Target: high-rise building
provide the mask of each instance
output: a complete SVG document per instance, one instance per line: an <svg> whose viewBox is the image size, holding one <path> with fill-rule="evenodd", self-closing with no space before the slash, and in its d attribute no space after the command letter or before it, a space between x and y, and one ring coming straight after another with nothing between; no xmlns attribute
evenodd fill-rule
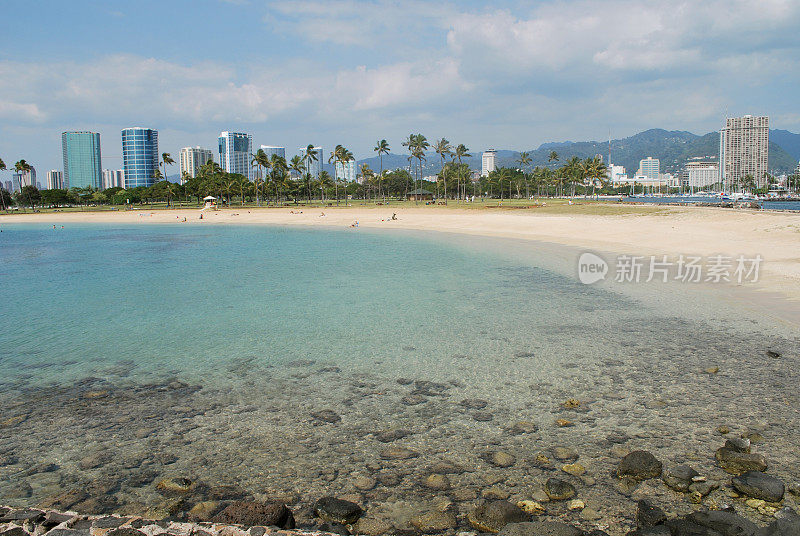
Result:
<svg viewBox="0 0 800 536"><path fill-rule="evenodd" d="M682 181L684 186L692 188L701 188L715 184L719 181L719 164L715 161L707 159L694 159L687 162L685 166Z"/></svg>
<svg viewBox="0 0 800 536"><path fill-rule="evenodd" d="M124 170L112 170L104 169L102 172L103 180L103 184L102 188L105 189L116 187L124 188Z"/></svg>
<svg viewBox="0 0 800 536"><path fill-rule="evenodd" d="M63 182L66 188L85 188L89 187L97 189L102 187L101 149L100 142L100 134L95 132L82 131L62 132L62 151L64 171Z"/></svg>
<svg viewBox="0 0 800 536"><path fill-rule="evenodd" d="M493 149L489 149L482 154L482 166L481 177L487 177L490 173L496 169L496 159L497 151Z"/></svg>
<svg viewBox="0 0 800 536"><path fill-rule="evenodd" d="M4 181L3 184L3 188L10 193L10 192L14 191L12 190L13 186L13 182L11 181Z"/></svg>
<svg viewBox="0 0 800 536"><path fill-rule="evenodd" d="M312 178L318 178L322 170L323 170L324 156L323 150L321 146L316 146L312 148L316 155L317 159L311 162L305 162L308 168L306 172L311 174ZM304 159L306 153L307 147L302 147L297 150L297 155Z"/></svg>
<svg viewBox="0 0 800 536"><path fill-rule="evenodd" d="M47 189L64 189L63 172L56 170L51 170L46 173L46 181Z"/></svg>
<svg viewBox="0 0 800 536"><path fill-rule="evenodd" d="M192 178L196 176L201 166L213 159L213 153L210 149L206 149L199 147L186 147L181 149L179 157L180 176L181 184L184 182L184 177Z"/></svg>
<svg viewBox="0 0 800 536"><path fill-rule="evenodd" d="M648 157L646 159L640 160L639 169L635 175L643 176L651 180L658 180L660 173L660 163L659 159Z"/></svg>
<svg viewBox="0 0 800 536"><path fill-rule="evenodd" d="M748 175L752 176L759 187L765 183L768 169L769 137L769 117L747 115L739 118L727 118L725 127L720 131L720 173L721 179L727 189L733 189L744 178Z"/></svg>
<svg viewBox="0 0 800 536"><path fill-rule="evenodd" d="M146 187L152 186L155 182L156 171L159 163L158 142L158 132L153 129L138 127L122 129L122 138L123 160L125 188Z"/></svg>
<svg viewBox="0 0 800 536"><path fill-rule="evenodd" d="M627 173L625 167L621 165L609 164L607 167L607 174L611 184L628 183L628 178Z"/></svg>
<svg viewBox="0 0 800 536"><path fill-rule="evenodd" d="M356 160L349 160L343 164L339 162L335 162L335 176L337 181L352 182L356 180Z"/></svg>
<svg viewBox="0 0 800 536"><path fill-rule="evenodd" d="M280 156L284 158L286 157L285 148L286 147L260 145L260 149L263 150L267 155L270 159L273 154Z"/></svg>
<svg viewBox="0 0 800 536"><path fill-rule="evenodd" d="M236 173L245 176L248 180L252 179L251 157L252 149L252 135L241 133L222 131L218 139L219 143L220 165L227 173Z"/></svg>
<svg viewBox="0 0 800 536"><path fill-rule="evenodd" d="M30 170L19 173L15 173L12 175L11 188L10 192L15 192L20 191L23 186L37 186L37 177L35 168L31 166Z"/></svg>

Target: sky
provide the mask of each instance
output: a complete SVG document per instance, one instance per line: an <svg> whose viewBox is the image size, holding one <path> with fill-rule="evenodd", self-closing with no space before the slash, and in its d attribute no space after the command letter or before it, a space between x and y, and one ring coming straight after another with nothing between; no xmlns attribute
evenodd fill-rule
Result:
<svg viewBox="0 0 800 536"><path fill-rule="evenodd" d="M412 132L467 145L474 153L490 147L525 151L547 141L582 141L624 137L653 127L704 133L719 129L725 116L769 114L772 127L800 132L800 0L633 1L629 0L480 1L298 0L173 0L121 2L102 0L0 0L4 28L0 35L0 157L9 166L23 157L40 172L61 168L61 131L88 130L100 132L104 168L121 168L121 128L141 125L159 130L160 151L177 156L181 147L199 145L217 151L217 136L223 129L253 134L255 149L262 144L295 147L321 144L326 152L342 143L359 158L372 156L376 140L387 138L394 153L404 152L400 142Z"/></svg>

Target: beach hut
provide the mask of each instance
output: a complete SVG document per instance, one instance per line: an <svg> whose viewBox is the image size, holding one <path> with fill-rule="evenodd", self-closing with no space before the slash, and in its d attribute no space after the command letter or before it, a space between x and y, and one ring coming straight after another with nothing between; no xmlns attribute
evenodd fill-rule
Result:
<svg viewBox="0 0 800 536"><path fill-rule="evenodd" d="M415 201L426 200L433 200L433 192L420 188L407 193L407 200Z"/></svg>

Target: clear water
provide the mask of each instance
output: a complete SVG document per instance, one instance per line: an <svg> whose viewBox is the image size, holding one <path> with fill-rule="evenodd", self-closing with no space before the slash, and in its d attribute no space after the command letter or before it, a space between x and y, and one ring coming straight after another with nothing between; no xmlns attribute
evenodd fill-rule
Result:
<svg viewBox="0 0 800 536"><path fill-rule="evenodd" d="M0 327L0 503L46 504L83 511L118 511L156 516L176 515L209 496L195 495L178 505L155 488L162 477L181 476L214 485L235 485L259 497L279 497L299 508L328 493L360 501L371 516L398 530L410 530L409 517L433 507L433 498L445 492L455 501L460 523L477 497L493 484L513 500L530 499L549 475L570 479L606 522L632 519L634 506L614 491L612 444L651 450L666 463L692 462L708 475L723 478L708 457L722 440L716 426L727 425L736 433L756 430L767 439L762 447L776 473L789 478L799 434L797 334L705 302L687 301L665 290L647 299L582 285L553 266L574 253L527 243L428 234L222 226L70 226L64 229L8 224L0 235L0 276L3 298ZM534 463L535 455L558 446L574 448L590 472L580 479ZM441 461L456 463L465 470L450 476L451 490L434 492L421 484L429 466ZM487 464L484 456L495 449L513 453L518 462L506 469ZM392 446L413 449L419 456L406 460L387 460L383 450ZM679 510L691 506L656 486L651 492ZM516 421L534 421L539 430L522 434L509 431ZM316 416L322 410L333 410L342 419L331 424ZM400 429L409 435L386 441L379 433ZM461 402L476 397L487 403L482 410ZM369 490L355 485L360 477L376 481ZM781 349L781 360L765 356L767 347ZM581 399L580 408L564 409L567 398ZM550 509L589 524L557 504ZM572 420L573 426L560 427L555 419ZM710 366L720 367L717 375L702 372Z"/></svg>
<svg viewBox="0 0 800 536"><path fill-rule="evenodd" d="M626 201L636 202L657 203L710 203L715 204L726 203L730 203L730 200L723 200L713 197L690 196L684 197L645 197L625 198ZM800 211L800 201L770 200L758 201L762 209L771 210Z"/></svg>

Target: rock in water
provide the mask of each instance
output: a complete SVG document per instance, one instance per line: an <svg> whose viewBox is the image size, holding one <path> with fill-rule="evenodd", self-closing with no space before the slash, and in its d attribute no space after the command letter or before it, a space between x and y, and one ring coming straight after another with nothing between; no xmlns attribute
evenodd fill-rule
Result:
<svg viewBox="0 0 800 536"><path fill-rule="evenodd" d="M638 480L644 480L659 477L662 471L662 463L655 458L650 452L641 450L634 451L622 458L617 469L617 474L619 477L630 476Z"/></svg>
<svg viewBox="0 0 800 536"><path fill-rule="evenodd" d="M687 465L680 465L666 469L662 475L662 479L667 486L676 491L683 492L687 492L691 483L693 478L699 476L699 473L689 466Z"/></svg>
<svg viewBox="0 0 800 536"><path fill-rule="evenodd" d="M544 485L544 490L548 497L553 501L570 499L576 495L576 491L573 485L557 478L549 478Z"/></svg>
<svg viewBox="0 0 800 536"><path fill-rule="evenodd" d="M726 440L724 447L733 451L743 453L751 453L751 442L749 438L730 438Z"/></svg>
<svg viewBox="0 0 800 536"><path fill-rule="evenodd" d="M785 486L782 481L772 476L760 472L750 471L732 479L732 484L735 489L741 493L753 498L760 499L770 502L778 502L782 500L785 492Z"/></svg>
<svg viewBox="0 0 800 536"><path fill-rule="evenodd" d="M696 525L710 529L724 536L747 536L754 535L758 529L757 525L733 512L725 510L720 510L716 511L705 511L695 512L687 516L685 520ZM676 534L714 534L716 533L680 532Z"/></svg>
<svg viewBox="0 0 800 536"><path fill-rule="evenodd" d="M515 464L516 458L512 454L500 451L496 451L486 455L486 460L493 465L498 467L505 468L509 467Z"/></svg>
<svg viewBox="0 0 800 536"><path fill-rule="evenodd" d="M637 527L642 528L651 527L663 524L666 520L666 514L662 509L645 500L639 500L637 506L637 517L636 515Z"/></svg>
<svg viewBox="0 0 800 536"><path fill-rule="evenodd" d="M341 421L341 417L335 412L332 410L326 409L323 410L311 412L311 416L315 419L322 422L329 423L336 423Z"/></svg>
<svg viewBox="0 0 800 536"><path fill-rule="evenodd" d="M767 462L763 455L754 453L738 452L725 447L721 447L716 451L715 456L720 466L728 473L738 475L750 471L765 471L768 467Z"/></svg>
<svg viewBox="0 0 800 536"><path fill-rule="evenodd" d="M475 507L467 516L469 523L476 529L482 532L486 532L497 533L509 523L517 523L527 521L530 517L519 508L510 502L500 500L484 502Z"/></svg>
<svg viewBox="0 0 800 536"><path fill-rule="evenodd" d="M245 501L238 501L231 504L214 516L213 521L218 523L235 524L250 526L258 525L265 526L276 526L285 529L293 529L295 525L293 514L283 503L275 502Z"/></svg>
<svg viewBox="0 0 800 536"><path fill-rule="evenodd" d="M332 497L323 497L316 502L314 506L314 512L316 516L325 521L346 525L355 523L363 513L362 509L356 504L352 502Z"/></svg>
<svg viewBox="0 0 800 536"><path fill-rule="evenodd" d="M385 449L380 452L380 458L387 460L404 460L417 457L419 454L413 450L401 447L392 447Z"/></svg>
<svg viewBox="0 0 800 536"><path fill-rule="evenodd" d="M196 486L189 478L177 477L175 478L169 478L161 480L156 486L158 491L162 494L168 496L172 496L188 494L196 488Z"/></svg>
<svg viewBox="0 0 800 536"><path fill-rule="evenodd" d="M441 512L436 511L411 518L410 523L424 534L428 534L442 532L455 528L457 524L456 516L451 512Z"/></svg>
<svg viewBox="0 0 800 536"><path fill-rule="evenodd" d="M500 532L500 536L582 536L583 531L571 525L557 521L551 521L535 520L530 522L512 523L505 526Z"/></svg>

